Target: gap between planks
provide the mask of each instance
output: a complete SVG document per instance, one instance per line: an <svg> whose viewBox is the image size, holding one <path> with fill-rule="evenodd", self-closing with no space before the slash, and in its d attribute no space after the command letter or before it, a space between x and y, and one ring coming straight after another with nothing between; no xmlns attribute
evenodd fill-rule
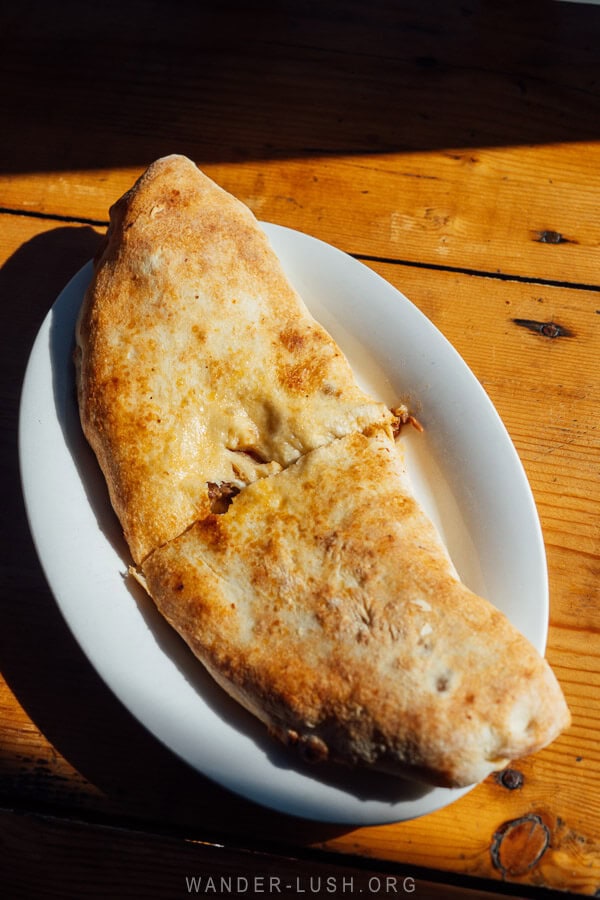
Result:
<svg viewBox="0 0 600 900"><path fill-rule="evenodd" d="M496 280L556 287L567 289L596 292L600 292L600 285L540 278L535 276L528 276L498 271L482 270L465 267L447 265L374 255L362 254L358 252L349 252L348 255L360 261L394 265L479 277L490 278ZM0 207L0 214L37 219L72 223L97 227L108 227L109 221L83 217L19 210L6 207Z"/></svg>

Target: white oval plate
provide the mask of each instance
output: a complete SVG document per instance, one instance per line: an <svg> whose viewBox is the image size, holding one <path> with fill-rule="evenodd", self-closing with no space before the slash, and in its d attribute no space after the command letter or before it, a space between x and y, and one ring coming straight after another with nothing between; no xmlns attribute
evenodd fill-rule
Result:
<svg viewBox="0 0 600 900"><path fill-rule="evenodd" d="M309 819L360 826L404 820L440 809L466 791L432 788L377 774L300 765L294 756L267 736L265 729L218 688L142 592L125 576L130 559L95 459L82 434L76 405L72 356L75 320L92 270L90 262L65 287L42 324L31 353L23 386L20 415L20 462L25 502L35 544L52 592L72 632L96 670L126 707L161 741L200 772L238 794L273 809ZM427 430L402 437L417 495L439 527L464 582L502 609L542 653L545 647L548 612L546 561L540 526L529 485L510 438L482 387L450 344L411 302L366 266L319 240L281 226L263 225L290 278L317 319L330 331L347 355L362 385L389 404L408 399Z"/></svg>

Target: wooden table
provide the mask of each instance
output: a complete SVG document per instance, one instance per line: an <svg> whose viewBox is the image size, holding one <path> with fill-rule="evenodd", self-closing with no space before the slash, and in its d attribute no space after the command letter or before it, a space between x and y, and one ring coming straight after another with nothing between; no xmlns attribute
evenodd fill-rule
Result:
<svg viewBox="0 0 600 900"><path fill-rule="evenodd" d="M233 878L238 895L315 893L317 888L382 896L411 892L424 897L530 896L543 889L593 895L600 890L600 445L600 9L575 3L391 0L204 4L190 0L46 4L40 1L1 5L0 16L0 292L2 316L2 595L0 612L0 883L3 897L184 897L187 880ZM182 151L262 218L308 232L352 254L403 291L454 344L485 388L506 424L530 479L546 542L551 594L548 657L565 690L573 715L573 726L545 751L486 781L453 805L420 819L377 827L336 827L288 818L239 799L188 768L146 732L101 681L68 631L42 575L27 527L19 480L16 436L19 394L28 354L39 325L65 282L94 253L107 222L109 206L153 158Z"/></svg>

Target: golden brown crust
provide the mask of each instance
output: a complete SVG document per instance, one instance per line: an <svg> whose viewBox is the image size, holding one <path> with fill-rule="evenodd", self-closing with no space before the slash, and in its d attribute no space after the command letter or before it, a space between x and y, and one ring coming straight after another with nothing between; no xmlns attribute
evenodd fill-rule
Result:
<svg viewBox="0 0 600 900"><path fill-rule="evenodd" d="M79 320L77 333L79 400L83 428L103 467L113 503L136 561L211 510L206 484L227 482L239 487L278 470L312 448L344 434L376 425L391 429L393 414L360 391L338 346L310 314L286 278L278 260L251 212L183 157L173 156L157 161L112 208L109 230Z"/></svg>
<svg viewBox="0 0 600 900"><path fill-rule="evenodd" d="M235 498L225 515L212 515L148 558L143 567L149 590L161 611L229 692L267 723L275 734L317 756L415 774L447 786L473 783L514 758L534 752L554 738L569 720L566 706L550 668L501 613L458 582L433 527L412 498L392 442L386 436L368 437L354 434L312 452L280 474L251 485Z"/></svg>
<svg viewBox="0 0 600 900"><path fill-rule="evenodd" d="M438 535L414 498L393 439L404 423L420 427L403 406L391 412L358 389L346 359L288 283L269 244L251 213L180 156L158 160L111 210L111 226L78 322L76 363L82 425L100 463L138 569L135 574L218 683L269 726L270 731L311 759L367 765L445 785L468 785L514 758L540 749L569 724L569 712L549 666L503 615L460 583Z"/></svg>

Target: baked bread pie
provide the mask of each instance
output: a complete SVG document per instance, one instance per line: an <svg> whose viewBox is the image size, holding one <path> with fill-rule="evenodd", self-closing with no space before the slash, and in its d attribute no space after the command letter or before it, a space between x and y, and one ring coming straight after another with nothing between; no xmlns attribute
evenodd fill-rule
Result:
<svg viewBox="0 0 600 900"><path fill-rule="evenodd" d="M112 501L136 562L210 511L218 485L237 490L259 478L272 475L314 448L346 434L375 427L391 429L394 417L387 408L364 394L356 384L347 361L326 331L314 320L285 277L281 267L250 210L203 175L189 159L170 156L152 165L133 189L112 207L110 226L78 324L79 398L83 427L104 469Z"/></svg>
<svg viewBox="0 0 600 900"><path fill-rule="evenodd" d="M78 322L76 359L82 427L97 456L134 560L133 573L218 683L286 743L295 745L306 758L363 765L445 786L464 786L549 743L569 724L569 712L550 666L498 610L460 583L440 537L414 497L395 438L405 410L392 411L359 389L346 358L290 285L260 226L247 208L212 182L188 158L172 156L156 161L111 210L111 221Z"/></svg>

